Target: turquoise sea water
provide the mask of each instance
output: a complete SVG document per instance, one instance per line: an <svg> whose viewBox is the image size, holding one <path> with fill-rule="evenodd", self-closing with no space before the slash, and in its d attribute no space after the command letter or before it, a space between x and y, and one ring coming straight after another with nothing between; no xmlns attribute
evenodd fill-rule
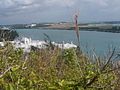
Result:
<svg viewBox="0 0 120 90"><path fill-rule="evenodd" d="M83 50L88 51L90 51L95 50L97 54L103 54L107 52L108 52L109 47L115 47L119 52L120 48L120 33L112 33L104 32L88 31L80 31L80 44ZM66 42L74 42L72 43L77 44L77 40L76 35L74 30L68 31L70 30L51 30L35 29L17 29L16 31L19 33L20 37L30 37L35 40L44 40L46 38L44 34L44 33L48 35L50 37L52 41L59 42L65 41Z"/></svg>

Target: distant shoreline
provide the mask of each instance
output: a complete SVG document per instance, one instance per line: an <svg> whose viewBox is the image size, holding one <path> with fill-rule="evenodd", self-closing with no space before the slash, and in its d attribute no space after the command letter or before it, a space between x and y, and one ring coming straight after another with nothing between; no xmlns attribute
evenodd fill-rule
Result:
<svg viewBox="0 0 120 90"><path fill-rule="evenodd" d="M118 29L119 30L115 29L96 29L92 28L90 29L85 28L83 29L79 29L79 31L91 31L104 32L116 33L120 33L120 30ZM75 29L70 29L60 28L62 29L58 28L42 28L44 30L69 30L67 31L71 30L70 31ZM31 29L29 30L33 29L37 29L36 30L42 29L40 28L21 28L24 29ZM15 28L15 30L16 30L16 29Z"/></svg>
<svg viewBox="0 0 120 90"><path fill-rule="evenodd" d="M60 23L40 23L36 24L38 23L26 24L18 24L12 25L0 26L0 27L4 28L3 27L7 28L5 27L12 29L42 29L46 30L44 29L49 30L74 30L74 23L66 22L62 22ZM94 31L105 32L120 33L120 23L116 23L112 22L114 23L110 22L108 23L107 21L106 23L104 22L102 23L90 23L78 24L78 26L79 30L86 31Z"/></svg>

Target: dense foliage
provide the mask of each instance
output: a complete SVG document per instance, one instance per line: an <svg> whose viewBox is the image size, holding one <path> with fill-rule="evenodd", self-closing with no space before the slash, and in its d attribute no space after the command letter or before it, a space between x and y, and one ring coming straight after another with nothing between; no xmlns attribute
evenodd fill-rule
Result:
<svg viewBox="0 0 120 90"><path fill-rule="evenodd" d="M49 48L35 51L31 51L30 53L25 53L20 49L14 50L14 49L11 44L6 44L6 46L5 47L0 49L0 90L115 90L118 88L119 84L119 75L117 71L116 73L116 68L112 62L111 61L113 54L113 52L107 60L104 60L96 56L93 60L93 58L83 54L75 49L68 49L64 50L62 49L54 48L54 50Z"/></svg>
<svg viewBox="0 0 120 90"><path fill-rule="evenodd" d="M8 41L12 41L16 38L19 37L18 33L16 31L12 30L4 30L0 29L0 41L5 41L3 40Z"/></svg>

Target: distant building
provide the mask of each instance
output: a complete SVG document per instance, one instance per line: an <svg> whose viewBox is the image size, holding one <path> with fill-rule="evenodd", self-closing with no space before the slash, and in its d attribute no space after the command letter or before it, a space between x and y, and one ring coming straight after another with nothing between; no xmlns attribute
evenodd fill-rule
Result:
<svg viewBox="0 0 120 90"><path fill-rule="evenodd" d="M28 28L31 28L37 26L37 24L36 24L32 23L34 24L29 24L24 27Z"/></svg>

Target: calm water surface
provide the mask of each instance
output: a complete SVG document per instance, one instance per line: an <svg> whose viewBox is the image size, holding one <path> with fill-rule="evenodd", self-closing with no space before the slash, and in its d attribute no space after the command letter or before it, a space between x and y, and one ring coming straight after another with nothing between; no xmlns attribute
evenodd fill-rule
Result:
<svg viewBox="0 0 120 90"><path fill-rule="evenodd" d="M99 54L103 54L107 52L108 52L109 47L116 47L116 48L119 52L120 48L120 33L112 33L104 32L88 31L80 31L80 43L83 50L88 51L92 51L94 48L98 55ZM46 38L44 34L44 33L48 35L51 39L52 41L59 42L65 41L66 42L72 42L76 44L77 44L77 40L76 35L74 31L74 30L69 31L67 30L49 30L33 29L17 29L16 31L19 33L20 37L30 37L35 40L44 40Z"/></svg>

